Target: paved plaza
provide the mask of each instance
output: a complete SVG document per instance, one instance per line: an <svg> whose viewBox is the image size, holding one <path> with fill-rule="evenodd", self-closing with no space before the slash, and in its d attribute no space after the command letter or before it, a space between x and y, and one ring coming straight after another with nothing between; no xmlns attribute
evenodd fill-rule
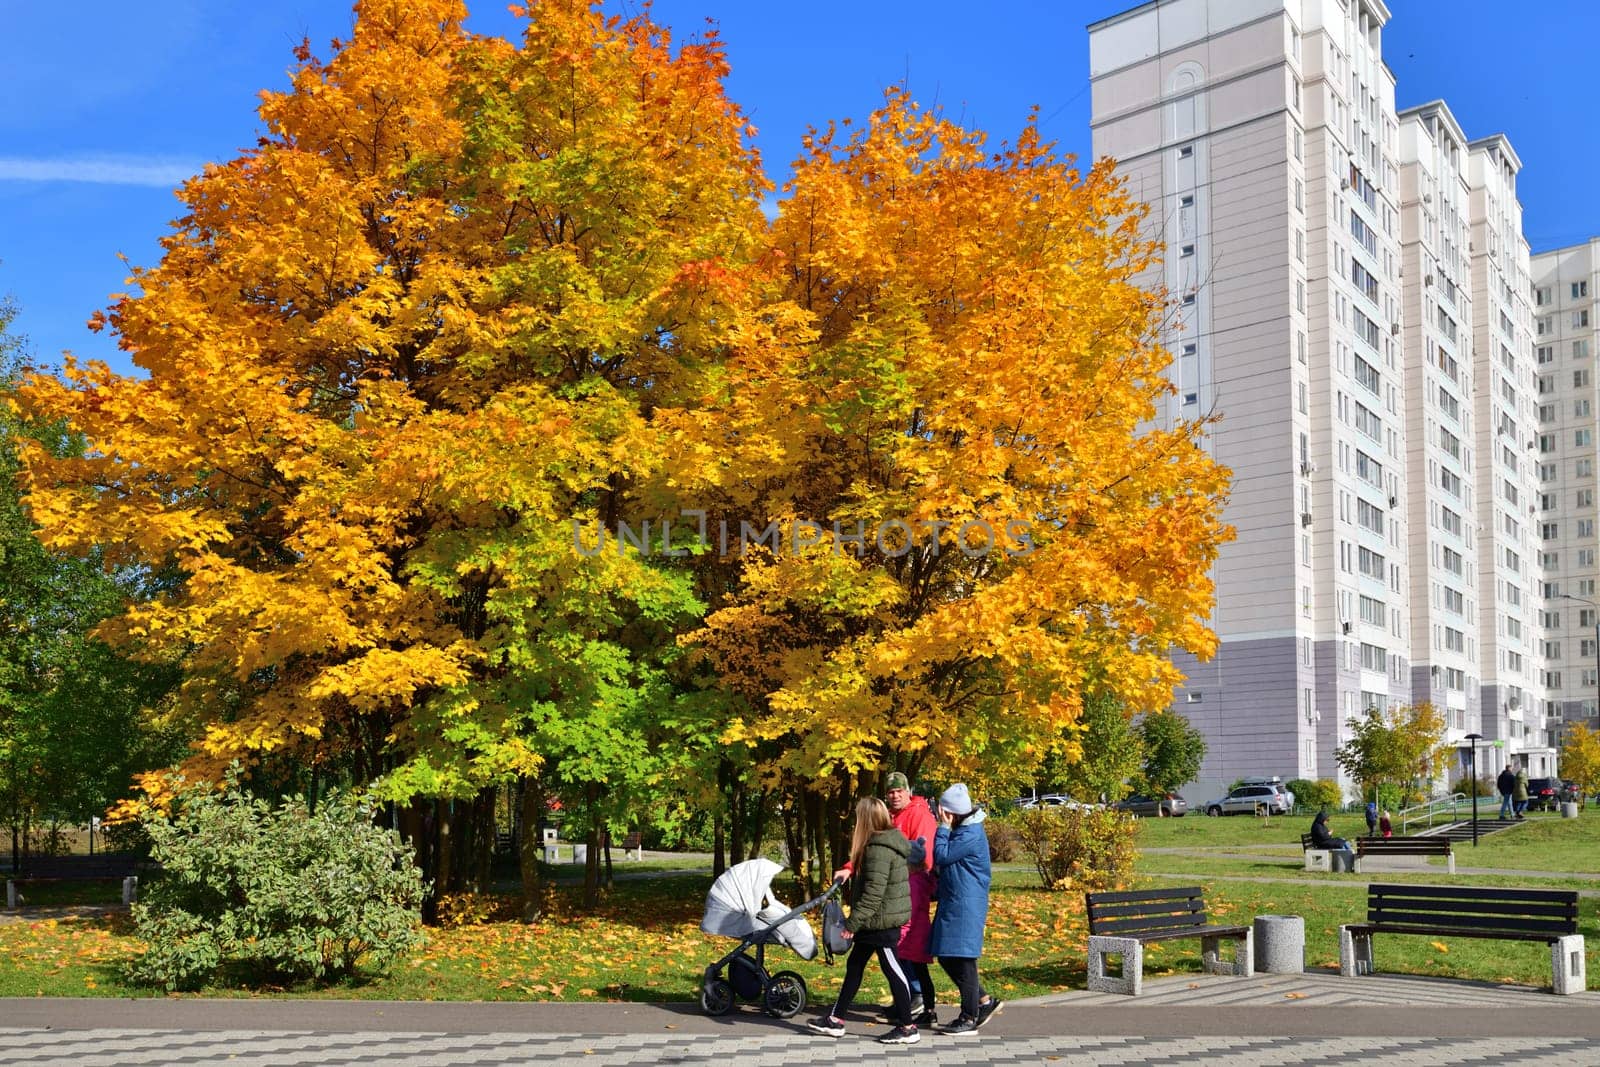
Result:
<svg viewBox="0 0 1600 1067"><path fill-rule="evenodd" d="M884 1047L870 1040L885 1029L859 1018L843 1040L816 1037L803 1030L803 1018L780 1022L746 1008L724 1019L709 1019L688 1005L153 999L149 1000L0 1000L0 1064L39 1067L115 1067L119 1065L228 1064L243 1067L328 1064L377 1065L660 1064L786 1065L828 1063L1143 1065L1227 1064L1231 1067L1362 1064L1600 1064L1600 991L1562 998L1528 987L1385 975L1348 980L1326 972L1246 978L1187 976L1150 981L1139 999L1077 991L1011 1003L981 1034L957 1039L930 1033L915 1047Z"/></svg>

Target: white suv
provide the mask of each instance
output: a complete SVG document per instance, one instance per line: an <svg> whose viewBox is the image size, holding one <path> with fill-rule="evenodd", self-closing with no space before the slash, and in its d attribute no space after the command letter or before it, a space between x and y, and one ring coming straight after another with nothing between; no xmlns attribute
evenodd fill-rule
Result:
<svg viewBox="0 0 1600 1067"><path fill-rule="evenodd" d="M1293 802L1288 793L1279 785L1245 785L1234 789L1226 797L1206 803L1204 810L1208 816L1239 814L1254 814L1260 807L1270 814L1287 814L1291 811Z"/></svg>

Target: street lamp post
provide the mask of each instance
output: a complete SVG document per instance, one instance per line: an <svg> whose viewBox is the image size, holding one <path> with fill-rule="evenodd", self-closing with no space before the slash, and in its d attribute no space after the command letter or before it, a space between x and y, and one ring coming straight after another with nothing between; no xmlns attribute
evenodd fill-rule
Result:
<svg viewBox="0 0 1600 1067"><path fill-rule="evenodd" d="M1476 773L1476 750L1477 742L1482 740L1482 735L1475 733L1467 733L1464 738L1470 742L1469 755L1469 780L1471 784L1472 798L1472 843L1475 848L1478 843L1478 783Z"/></svg>

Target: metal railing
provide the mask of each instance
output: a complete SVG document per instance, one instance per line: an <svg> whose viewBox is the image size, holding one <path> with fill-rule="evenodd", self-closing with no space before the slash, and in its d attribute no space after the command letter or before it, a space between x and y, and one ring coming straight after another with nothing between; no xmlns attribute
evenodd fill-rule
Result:
<svg viewBox="0 0 1600 1067"><path fill-rule="evenodd" d="M1403 810L1399 813L1401 835L1407 835L1414 824L1420 824L1427 828L1432 828L1436 819L1448 812L1450 822L1457 822L1466 816L1462 814L1463 808L1470 810L1471 797L1463 793L1457 792L1444 796L1440 796Z"/></svg>

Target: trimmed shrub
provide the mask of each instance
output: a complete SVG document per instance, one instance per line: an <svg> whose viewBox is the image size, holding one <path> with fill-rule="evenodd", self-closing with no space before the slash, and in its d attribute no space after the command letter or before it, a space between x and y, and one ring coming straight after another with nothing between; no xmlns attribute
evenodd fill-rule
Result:
<svg viewBox="0 0 1600 1067"><path fill-rule="evenodd" d="M1316 785L1312 780L1297 778L1284 782L1284 788L1294 794L1296 810L1306 809L1315 810L1320 806L1315 800Z"/></svg>
<svg viewBox="0 0 1600 1067"><path fill-rule="evenodd" d="M334 980L365 966L380 971L421 942L419 911L424 885L409 848L394 831L375 826L371 807L344 793L327 797L313 815L298 797L276 807L243 792L232 779L224 792L189 793L175 814L150 811L142 820L152 842L152 856L163 868L133 912L137 935L149 948L129 964L130 979L167 988L193 990L213 980L232 979L247 984Z"/></svg>
<svg viewBox="0 0 1600 1067"><path fill-rule="evenodd" d="M1108 808L1088 809L1058 809L1020 811L1012 820L1020 839L1022 850L1032 858L1045 888L1052 891L1096 891L1122 884L1130 874L1135 854L1136 821L1131 815Z"/></svg>
<svg viewBox="0 0 1600 1067"><path fill-rule="evenodd" d="M1470 797L1474 795L1474 784L1476 784L1476 795L1481 797L1497 798L1496 784L1490 779L1480 777L1475 781L1465 775L1451 783L1450 789L1452 793L1460 793Z"/></svg>

